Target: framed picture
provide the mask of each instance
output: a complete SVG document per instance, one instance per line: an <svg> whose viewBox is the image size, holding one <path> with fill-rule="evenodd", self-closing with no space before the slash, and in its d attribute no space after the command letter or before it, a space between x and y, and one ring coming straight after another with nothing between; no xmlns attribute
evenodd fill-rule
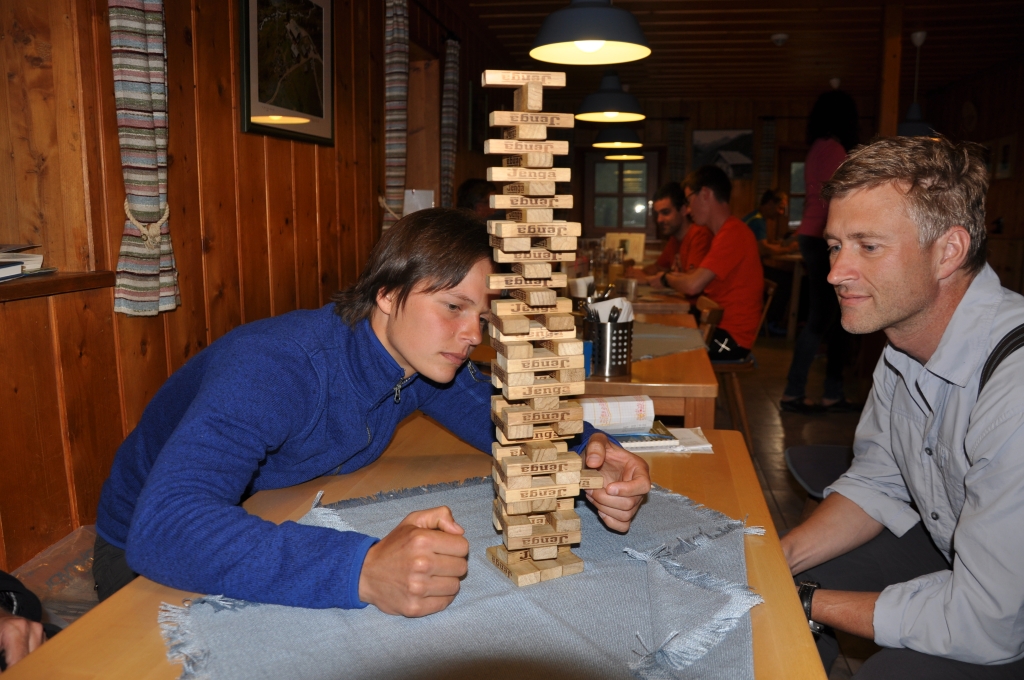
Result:
<svg viewBox="0 0 1024 680"><path fill-rule="evenodd" d="M705 165L715 165L723 169L730 179L751 179L753 175L753 131L749 129L722 129L718 130L694 130L693 135L693 144L691 169L696 169Z"/></svg>
<svg viewBox="0 0 1024 680"><path fill-rule="evenodd" d="M994 167L994 179L1007 179L1013 176L1014 159L1016 144L1016 135L1000 138L996 143L996 149Z"/></svg>
<svg viewBox="0 0 1024 680"><path fill-rule="evenodd" d="M330 146L334 144L332 0L240 0L242 26L241 35L241 110L243 131L317 143Z"/></svg>

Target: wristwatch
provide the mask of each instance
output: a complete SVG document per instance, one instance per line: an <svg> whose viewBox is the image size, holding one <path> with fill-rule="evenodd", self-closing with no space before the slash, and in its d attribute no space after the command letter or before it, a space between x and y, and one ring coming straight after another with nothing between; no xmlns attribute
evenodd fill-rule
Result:
<svg viewBox="0 0 1024 680"><path fill-rule="evenodd" d="M662 286L669 288L671 287L667 279L667 272L663 272L660 279Z"/></svg>
<svg viewBox="0 0 1024 680"><path fill-rule="evenodd" d="M820 588L820 584L816 582L808 581L799 582L798 589L798 594L807 619L809 627L816 641L820 635L824 630L824 626L811 618L813 593Z"/></svg>

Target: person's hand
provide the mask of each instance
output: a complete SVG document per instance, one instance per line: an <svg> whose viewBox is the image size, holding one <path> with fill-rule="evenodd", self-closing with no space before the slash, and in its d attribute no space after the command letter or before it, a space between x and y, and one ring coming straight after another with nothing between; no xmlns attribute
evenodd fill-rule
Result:
<svg viewBox="0 0 1024 680"><path fill-rule="evenodd" d="M586 491L587 499L595 506L601 519L609 528L623 532L628 531L631 521L651 487L651 483L648 465L642 458L614 444L602 433L595 433L589 441L585 453L585 463L587 467L600 471L605 483L603 489L590 489Z"/></svg>
<svg viewBox="0 0 1024 680"><path fill-rule="evenodd" d="M650 287L657 289L664 289L665 287L662 283L661 278L664 272L657 272L659 273L649 276L645 277L647 282Z"/></svg>
<svg viewBox="0 0 1024 680"><path fill-rule="evenodd" d="M0 649L4 654L5 660L8 667L12 666L41 645L45 639L42 624L0 610Z"/></svg>
<svg viewBox="0 0 1024 680"><path fill-rule="evenodd" d="M374 605L384 613L415 617L425 616L443 610L453 601L460 588L460 578L467 574L469 543L463 536L464 530L454 519L449 508L443 506L409 514L397 527L369 550L363 564L359 585L359 596L362 601Z"/></svg>

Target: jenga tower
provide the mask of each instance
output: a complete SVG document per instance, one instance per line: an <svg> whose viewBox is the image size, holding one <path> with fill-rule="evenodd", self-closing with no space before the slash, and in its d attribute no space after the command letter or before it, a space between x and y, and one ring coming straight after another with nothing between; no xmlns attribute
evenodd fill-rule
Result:
<svg viewBox="0 0 1024 680"><path fill-rule="evenodd" d="M491 208L505 209L507 219L487 222L497 267L506 272L490 275L489 288L510 291L511 297L492 301L489 339L498 356L492 364L492 383L503 392L492 398L492 418L497 427L492 474L495 483L494 526L503 533L503 545L487 549L489 559L519 587L583 571L583 561L571 552L570 545L581 541L580 519L572 507L581 489L602 487L602 477L595 471L582 469L582 460L563 441L583 431L583 416L580 404L563 398L585 392L583 342L576 339L570 299L558 297L554 289L567 286L567 275L551 271L554 263L575 260L576 241L582 230L579 223L553 220L553 208L572 208L572 195L555 195L555 182L570 182L571 169L553 167L553 156L569 154L567 141L547 141L547 127L574 127L573 114L543 113L543 88L565 87L564 72L484 71L482 86L515 88L514 111L492 111L489 124L503 127L502 138L485 141L485 154L505 154L501 167L487 168L487 180L505 183L502 195L491 196Z"/></svg>

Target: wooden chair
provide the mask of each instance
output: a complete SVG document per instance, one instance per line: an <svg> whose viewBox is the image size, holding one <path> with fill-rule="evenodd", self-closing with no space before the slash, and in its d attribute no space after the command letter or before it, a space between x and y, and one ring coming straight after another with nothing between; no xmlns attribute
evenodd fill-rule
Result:
<svg viewBox="0 0 1024 680"><path fill-rule="evenodd" d="M748 450L753 456L753 448L749 425L739 378L740 373L753 371L756 365L752 347L749 355L742 360L722 361L711 361L713 369L721 379L722 391L728 400L728 406L733 428L740 426L747 445ZM755 336L755 344L765 320L769 308L777 287L776 282L764 279L764 299L762 312Z"/></svg>
<svg viewBox="0 0 1024 680"><path fill-rule="evenodd" d="M702 335L705 344L707 344L721 320L723 313L723 309L711 299L702 295L697 299L696 306L700 313L698 321L698 327Z"/></svg>

